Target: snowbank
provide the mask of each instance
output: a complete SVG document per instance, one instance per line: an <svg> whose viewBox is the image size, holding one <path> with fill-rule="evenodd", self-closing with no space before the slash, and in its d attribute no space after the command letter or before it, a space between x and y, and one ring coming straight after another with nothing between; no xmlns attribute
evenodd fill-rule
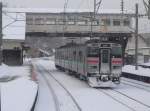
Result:
<svg viewBox="0 0 150 111"><path fill-rule="evenodd" d="M150 66L150 62L146 63L144 63L140 65L146 66Z"/></svg>
<svg viewBox="0 0 150 111"><path fill-rule="evenodd" d="M37 93L37 89L38 87L36 83L32 81L28 78L22 77L23 78L19 78L12 81L8 82L1 83L1 110L4 111L30 111L32 107Z"/></svg>
<svg viewBox="0 0 150 111"><path fill-rule="evenodd" d="M130 65L126 65L122 68L122 72L130 73L133 74L137 75L146 76L150 77L150 69L146 68L143 68L139 66L137 71L136 69L135 71L135 66Z"/></svg>
<svg viewBox="0 0 150 111"><path fill-rule="evenodd" d="M6 80L6 78L9 79L16 77L21 77L30 76L30 67L29 66L25 66L11 67L4 64L3 63L1 67L0 65L0 79L1 79L5 78Z"/></svg>
<svg viewBox="0 0 150 111"><path fill-rule="evenodd" d="M38 89L38 85L35 81L34 82L32 77L33 75L31 72L31 68L29 65L25 66L19 66L11 67L4 64L3 63L0 67L0 87L1 99L0 97L1 105L1 111L31 111L32 106L33 107L35 99L36 99Z"/></svg>

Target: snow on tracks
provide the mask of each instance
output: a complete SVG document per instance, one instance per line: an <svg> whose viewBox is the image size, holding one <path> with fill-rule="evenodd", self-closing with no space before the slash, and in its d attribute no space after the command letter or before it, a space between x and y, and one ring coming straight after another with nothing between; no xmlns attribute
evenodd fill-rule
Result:
<svg viewBox="0 0 150 111"><path fill-rule="evenodd" d="M68 89L73 97L74 97L82 109L82 111L97 111L101 110L108 111L149 111L150 109L147 107L143 105L138 102L112 90L113 89L97 89L91 88L84 82L72 76L68 76L66 73L56 70L54 66L54 62L50 61L40 61L39 63L46 69L52 72L52 74L55 78L56 79ZM141 89L127 85L122 84L118 87L114 89L116 90L127 95L128 96L133 98L143 103L148 105L150 102L148 96L149 98L149 93ZM60 90L58 90L54 85L55 91L57 93L62 91ZM99 91L99 90L104 91L110 95L113 97L111 97L109 96L104 93ZM120 101L121 103L117 102ZM51 80L50 78L49 82ZM64 99L64 97L61 98Z"/></svg>
<svg viewBox="0 0 150 111"><path fill-rule="evenodd" d="M118 101L118 103L122 104L127 107L133 111L150 111L150 107L149 100L150 93L144 90L143 90L140 88L135 87L131 85L127 85L121 84L119 88L107 89L99 89L100 92L102 92L110 97L116 101ZM144 97L145 96L147 97Z"/></svg>
<svg viewBox="0 0 150 111"><path fill-rule="evenodd" d="M49 87L49 89L50 89L53 96L53 97L55 104L56 111L82 111L80 107L74 98L68 90L58 81L57 80L54 76L52 76L51 72L50 72L43 67L42 66L38 66L39 72L41 72L42 77L44 78L46 82Z"/></svg>

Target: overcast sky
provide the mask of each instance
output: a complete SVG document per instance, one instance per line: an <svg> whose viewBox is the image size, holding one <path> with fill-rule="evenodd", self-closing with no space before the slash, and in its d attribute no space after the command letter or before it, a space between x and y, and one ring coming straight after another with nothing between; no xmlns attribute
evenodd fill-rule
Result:
<svg viewBox="0 0 150 111"><path fill-rule="evenodd" d="M2 0L3 3L8 5L6 6L9 7L16 8L14 7L21 8L19 7L23 8L27 8L25 7L32 8L62 8L63 10L64 5L64 1L66 0ZM68 8L75 9L93 9L93 1L95 0L69 0L68 7ZM121 0L102 0L101 9L120 9L120 6ZM144 0L124 0L125 4L125 9L128 10L132 10L132 12L135 8L135 3L139 3L140 11L144 11L143 5L142 1Z"/></svg>

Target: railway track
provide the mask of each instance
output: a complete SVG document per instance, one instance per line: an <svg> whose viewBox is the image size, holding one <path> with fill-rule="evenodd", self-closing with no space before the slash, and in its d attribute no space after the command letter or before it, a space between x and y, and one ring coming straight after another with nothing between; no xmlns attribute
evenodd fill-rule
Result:
<svg viewBox="0 0 150 111"><path fill-rule="evenodd" d="M103 93L114 100L120 104L121 104L126 107L132 111L142 111L140 110L145 111L150 111L150 106L144 103L129 96L121 92L114 89L99 89L101 90L97 90ZM120 97L123 98L125 99L120 99ZM115 96L117 93L117 97ZM139 107L139 109L137 108L135 107ZM132 102L133 104L131 104ZM134 106L132 105L134 104Z"/></svg>
<svg viewBox="0 0 150 111"><path fill-rule="evenodd" d="M130 96L119 90L113 89L99 89L97 90L103 93L107 96L108 96L118 103L126 107L132 111L150 111L150 106L149 104L145 104L145 103L135 98ZM45 75L43 74L44 75L47 80L46 81L50 84L51 88L52 86L51 85L48 80L50 80L46 78L51 78L56 82L57 82L62 89L64 89L64 90L71 99L76 106L78 110L76 111L82 111L81 107L79 105L75 99L72 95L69 90L67 90L65 86L60 82L56 79L56 78L52 73L54 72L47 70L49 69L47 69L40 65L40 66L39 70L41 68L46 73ZM150 92L149 89L148 91L149 86L141 85L143 84L128 81L124 81L123 79L123 84L133 87L135 87L139 89L141 89L145 91ZM57 95L57 94L54 95L56 95L55 103L56 105L54 106L59 107L59 101ZM55 111L60 111L60 108L59 108ZM130 103L133 103L134 105L133 107ZM52 88L52 89L54 93L56 92ZM120 98L121 95L121 98L124 98L122 99L120 99ZM137 108L141 107L140 108L140 109ZM142 109L144 110L139 110ZM118 96L115 96L116 95ZM131 102L128 102L129 101Z"/></svg>
<svg viewBox="0 0 150 111"><path fill-rule="evenodd" d="M118 93L134 101L148 108L150 108L150 105L148 105L132 97L128 96L128 95L121 92L113 89L113 91Z"/></svg>
<svg viewBox="0 0 150 111"><path fill-rule="evenodd" d="M127 104L126 104L120 100L116 98L111 94L106 91L102 90L98 90L101 92L111 98L115 101L122 105L126 107L132 111L137 111L135 109L131 107Z"/></svg>
<svg viewBox="0 0 150 111"><path fill-rule="evenodd" d="M130 80L122 79L122 82L121 83L123 84L132 86L146 91L149 92L150 92L150 85L148 86L149 85L144 85L144 84L131 81Z"/></svg>
<svg viewBox="0 0 150 111"><path fill-rule="evenodd" d="M41 66L43 70L44 68L44 71L49 75L47 76L51 78L56 82L58 83L56 84L60 84L59 85L67 94L71 99L74 104L75 104L77 111L82 111L81 107L79 105L75 99L72 95L63 84L56 79L52 74L53 73L49 71L42 66L40 64L40 67L37 68L42 69L40 68ZM57 95L56 95L54 90L50 84L46 76L43 74L43 76L48 85L51 90L53 95L54 95L55 107L60 107L59 104L60 104L58 99ZM56 111L61 111L60 108L57 108Z"/></svg>
<svg viewBox="0 0 150 111"><path fill-rule="evenodd" d="M62 111L60 110L59 101L56 94L55 93L55 92L48 80L45 76L44 74L43 75L41 74L41 75L45 81L47 85L51 92L54 102L55 106L55 110L58 111ZM40 73L43 73L41 70L38 66L38 69L40 70L38 70Z"/></svg>

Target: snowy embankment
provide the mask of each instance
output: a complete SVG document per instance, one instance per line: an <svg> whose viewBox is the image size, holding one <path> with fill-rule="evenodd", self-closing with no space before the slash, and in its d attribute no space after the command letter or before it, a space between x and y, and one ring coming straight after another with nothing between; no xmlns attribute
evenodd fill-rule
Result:
<svg viewBox="0 0 150 111"><path fill-rule="evenodd" d="M36 97L38 88L38 84L34 81L33 81L31 72L31 68L28 66L11 67L3 64L4 65L0 66L0 87L1 99L0 97L1 105L1 111L31 111L32 108Z"/></svg>
<svg viewBox="0 0 150 111"><path fill-rule="evenodd" d="M148 68L144 68L139 66L137 71L136 69L135 71L135 66L130 65L126 65L122 68L122 72L133 74L143 76L150 77L150 69Z"/></svg>

